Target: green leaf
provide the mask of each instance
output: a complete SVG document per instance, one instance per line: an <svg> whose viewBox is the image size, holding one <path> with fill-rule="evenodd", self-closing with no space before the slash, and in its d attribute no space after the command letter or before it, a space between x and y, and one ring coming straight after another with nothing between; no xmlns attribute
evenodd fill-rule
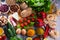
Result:
<svg viewBox="0 0 60 40"><path fill-rule="evenodd" d="M24 26L24 29L28 28L26 27L28 26Z"/></svg>
<svg viewBox="0 0 60 40"><path fill-rule="evenodd" d="M40 0L41 3L45 1L44 0Z"/></svg>
<svg viewBox="0 0 60 40"><path fill-rule="evenodd" d="M21 28L19 23L17 26L17 28Z"/></svg>
<svg viewBox="0 0 60 40"><path fill-rule="evenodd" d="M32 22L31 21L30 26L33 26L35 22Z"/></svg>
<svg viewBox="0 0 60 40"><path fill-rule="evenodd" d="M36 19L37 17L35 14L34 18Z"/></svg>
<svg viewBox="0 0 60 40"><path fill-rule="evenodd" d="M40 6L43 6L45 4L43 3L37 2L36 4L35 2L33 6L38 6L36 7Z"/></svg>

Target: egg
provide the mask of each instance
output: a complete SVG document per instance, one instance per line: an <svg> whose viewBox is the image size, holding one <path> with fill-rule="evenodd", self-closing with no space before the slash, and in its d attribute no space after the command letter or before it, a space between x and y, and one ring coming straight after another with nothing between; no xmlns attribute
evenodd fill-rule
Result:
<svg viewBox="0 0 60 40"><path fill-rule="evenodd" d="M20 34L21 33L21 29L19 27L16 31L17 34Z"/></svg>
<svg viewBox="0 0 60 40"><path fill-rule="evenodd" d="M21 30L22 35L25 35L26 33L26 29L22 29L22 32Z"/></svg>

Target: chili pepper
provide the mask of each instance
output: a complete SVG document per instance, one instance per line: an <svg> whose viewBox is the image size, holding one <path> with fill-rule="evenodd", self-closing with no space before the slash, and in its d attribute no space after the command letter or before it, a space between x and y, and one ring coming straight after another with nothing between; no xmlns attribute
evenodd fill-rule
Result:
<svg viewBox="0 0 60 40"><path fill-rule="evenodd" d="M46 38L48 36L49 28L50 30L48 23L46 26L46 31L45 29L44 36L42 37Z"/></svg>

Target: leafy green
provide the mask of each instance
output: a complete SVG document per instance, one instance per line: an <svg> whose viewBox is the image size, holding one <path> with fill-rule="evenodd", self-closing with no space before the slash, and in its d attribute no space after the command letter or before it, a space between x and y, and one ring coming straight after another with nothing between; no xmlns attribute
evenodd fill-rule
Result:
<svg viewBox="0 0 60 40"><path fill-rule="evenodd" d="M44 11L47 12L50 8L50 4L51 4L50 0L25 0L26 3L31 7L32 7L32 9L38 12L40 11Z"/></svg>

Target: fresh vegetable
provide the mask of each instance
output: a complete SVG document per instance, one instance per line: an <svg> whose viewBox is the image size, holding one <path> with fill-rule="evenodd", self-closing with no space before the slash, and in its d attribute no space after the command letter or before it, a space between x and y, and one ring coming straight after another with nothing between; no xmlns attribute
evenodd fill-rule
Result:
<svg viewBox="0 0 60 40"><path fill-rule="evenodd" d="M39 17L43 19L45 19L47 16L48 15L44 12L40 12L38 13L38 17Z"/></svg>
<svg viewBox="0 0 60 40"><path fill-rule="evenodd" d="M26 21L29 23L32 21L28 20Z"/></svg>
<svg viewBox="0 0 60 40"><path fill-rule="evenodd" d="M20 19L19 22L22 23L24 21Z"/></svg>
<svg viewBox="0 0 60 40"><path fill-rule="evenodd" d="M30 22L29 26L33 26L35 22Z"/></svg>
<svg viewBox="0 0 60 40"><path fill-rule="evenodd" d="M27 21L27 18L23 18L24 21Z"/></svg>
<svg viewBox="0 0 60 40"><path fill-rule="evenodd" d="M8 31L12 37L14 35L11 30L12 29L8 29Z"/></svg>
<svg viewBox="0 0 60 40"><path fill-rule="evenodd" d="M26 0L16 0L17 3L21 3L25 1Z"/></svg>
<svg viewBox="0 0 60 40"><path fill-rule="evenodd" d="M47 12L50 8L51 1L49 0L25 0L26 3L31 7L32 7L32 9L38 12L40 11L44 11Z"/></svg>
<svg viewBox="0 0 60 40"><path fill-rule="evenodd" d="M0 40L3 40L1 36L0 35Z"/></svg>
<svg viewBox="0 0 60 40"><path fill-rule="evenodd" d="M13 33L13 35L16 35L16 32L13 26L8 22L7 25L9 28Z"/></svg>
<svg viewBox="0 0 60 40"><path fill-rule="evenodd" d="M40 38L39 37L35 37L35 38L32 39L34 40L40 40Z"/></svg>
<svg viewBox="0 0 60 40"><path fill-rule="evenodd" d="M22 22L20 25L23 29L24 25Z"/></svg>
<svg viewBox="0 0 60 40"><path fill-rule="evenodd" d="M46 29L44 33L44 38L46 38L48 36L50 28L49 29L49 25L46 25Z"/></svg>
<svg viewBox="0 0 60 40"><path fill-rule="evenodd" d="M24 22L24 25L27 26L29 24L26 22Z"/></svg>
<svg viewBox="0 0 60 40"><path fill-rule="evenodd" d="M12 37L10 37L10 40L22 40L22 38L19 38L16 36Z"/></svg>
<svg viewBox="0 0 60 40"><path fill-rule="evenodd" d="M5 39L7 38L5 34L2 35L3 40L7 40Z"/></svg>

